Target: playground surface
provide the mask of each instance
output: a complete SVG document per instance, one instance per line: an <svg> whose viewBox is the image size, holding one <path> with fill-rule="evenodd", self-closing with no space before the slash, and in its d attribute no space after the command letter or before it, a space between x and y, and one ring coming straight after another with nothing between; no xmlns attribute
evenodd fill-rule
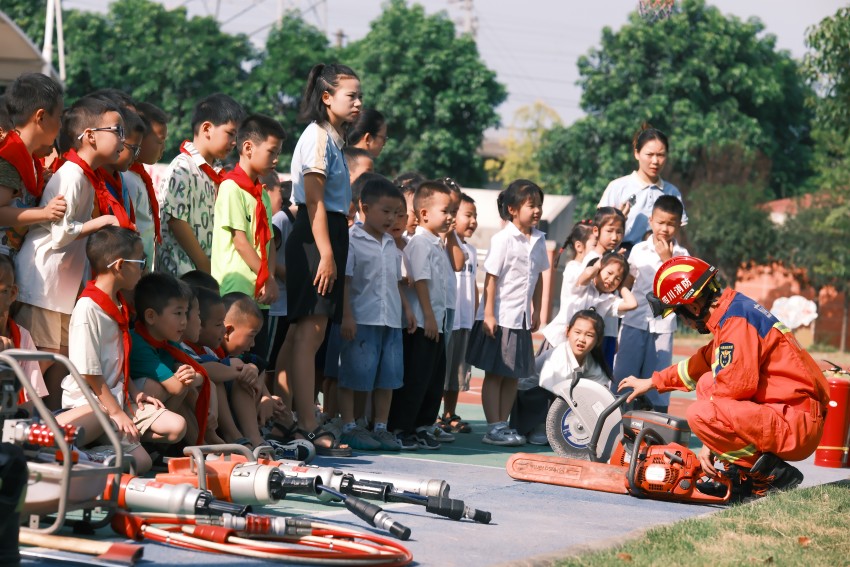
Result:
<svg viewBox="0 0 850 567"><path fill-rule="evenodd" d="M546 565L560 558L591 549L612 545L651 527L712 513L717 507L646 500L620 495L511 480L505 471L505 464L510 455L517 451L553 454L548 446L497 447L480 443L486 424L480 404L481 376L474 376L470 391L462 394L458 411L472 426L473 434L456 434L456 441L442 446L441 450L394 453L357 452L350 458L316 458L311 464L334 467L353 472L380 472L388 476L399 474L446 480L451 487L450 496L464 501L468 506L492 512L492 522L486 525L466 520L454 521L426 513L422 507L406 504L386 504L382 507L396 520L411 528L411 539L403 544L413 553L414 565L478 567L497 565ZM255 508L255 512L284 515L306 515L363 530L372 529L350 513L340 504L324 504L306 497L292 496L274 505ZM175 548L155 543L145 543L144 560L137 565L155 567L214 563L218 565L259 565L265 562L233 556L212 555ZM806 475L802 487L850 479L850 470L817 467L811 458L795 465ZM674 393L669 413L684 415L684 410L693 398L691 394ZM121 541L105 528L98 533L101 537ZM48 564L25 560L22 565Z"/></svg>

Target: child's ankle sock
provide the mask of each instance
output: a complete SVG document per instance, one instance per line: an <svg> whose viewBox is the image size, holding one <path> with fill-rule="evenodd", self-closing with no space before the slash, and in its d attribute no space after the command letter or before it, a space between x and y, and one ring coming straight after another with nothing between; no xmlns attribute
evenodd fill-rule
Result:
<svg viewBox="0 0 850 567"><path fill-rule="evenodd" d="M386 423L376 422L374 425L373 430L376 431L387 430L387 425Z"/></svg>
<svg viewBox="0 0 850 567"><path fill-rule="evenodd" d="M352 421L352 422L344 424L342 428L342 432L345 433L349 433L351 432L357 427L356 422Z"/></svg>

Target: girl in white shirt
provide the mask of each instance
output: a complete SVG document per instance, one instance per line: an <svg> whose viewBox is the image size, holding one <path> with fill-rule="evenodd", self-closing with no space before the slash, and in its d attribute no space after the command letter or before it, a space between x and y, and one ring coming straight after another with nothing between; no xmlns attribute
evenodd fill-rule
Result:
<svg viewBox="0 0 850 567"><path fill-rule="evenodd" d="M607 252L600 258L592 259L576 281L573 290L562 310L566 311L565 316L570 319L576 312L592 308L603 317L622 317L623 314L636 308L637 302L634 296L628 288L623 287L624 281L628 278L629 270L628 264L624 257L614 252ZM553 347L564 341L563 336L558 343L553 343Z"/></svg>
<svg viewBox="0 0 850 567"><path fill-rule="evenodd" d="M531 333L539 327L542 292L541 273L550 267L545 247L544 234L535 228L542 215L543 191L531 181L521 179L515 181L505 190L500 193L497 202L500 216L508 222L503 230L493 236L484 265L486 273L484 290L470 338L467 362L485 371L482 402L489 430L482 440L488 444L514 446L524 444L527 439L508 427L507 420L516 396L518 378L530 375L533 371L533 350Z"/></svg>

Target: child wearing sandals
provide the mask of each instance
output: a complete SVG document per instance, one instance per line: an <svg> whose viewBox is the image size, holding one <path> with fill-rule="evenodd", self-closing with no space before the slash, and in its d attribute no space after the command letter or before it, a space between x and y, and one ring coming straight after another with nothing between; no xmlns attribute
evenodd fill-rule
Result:
<svg viewBox="0 0 850 567"><path fill-rule="evenodd" d="M508 427L508 415L515 401L518 379L533 374L533 350L531 334L539 327L542 292L542 272L550 267L545 247L544 234L535 228L542 213L543 191L531 181L519 179L499 194L497 201L500 216L508 222L503 230L494 235L484 265L486 272L485 287L471 334L467 362L485 371L485 376L482 391L482 402L489 429L482 440L486 444L516 446L525 444L526 438Z"/></svg>

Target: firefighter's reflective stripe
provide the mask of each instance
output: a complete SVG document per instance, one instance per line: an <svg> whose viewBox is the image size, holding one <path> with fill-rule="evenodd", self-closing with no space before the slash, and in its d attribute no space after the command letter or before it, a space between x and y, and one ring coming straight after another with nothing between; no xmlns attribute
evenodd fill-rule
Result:
<svg viewBox="0 0 850 567"><path fill-rule="evenodd" d="M696 385L695 381L691 378L688 372L688 359L678 362L678 375L680 379L683 384L689 391L693 391L695 389Z"/></svg>
<svg viewBox="0 0 850 567"><path fill-rule="evenodd" d="M742 449L731 451L718 455L718 458L723 461L733 463L740 459L754 456L757 451L755 445L750 444Z"/></svg>

